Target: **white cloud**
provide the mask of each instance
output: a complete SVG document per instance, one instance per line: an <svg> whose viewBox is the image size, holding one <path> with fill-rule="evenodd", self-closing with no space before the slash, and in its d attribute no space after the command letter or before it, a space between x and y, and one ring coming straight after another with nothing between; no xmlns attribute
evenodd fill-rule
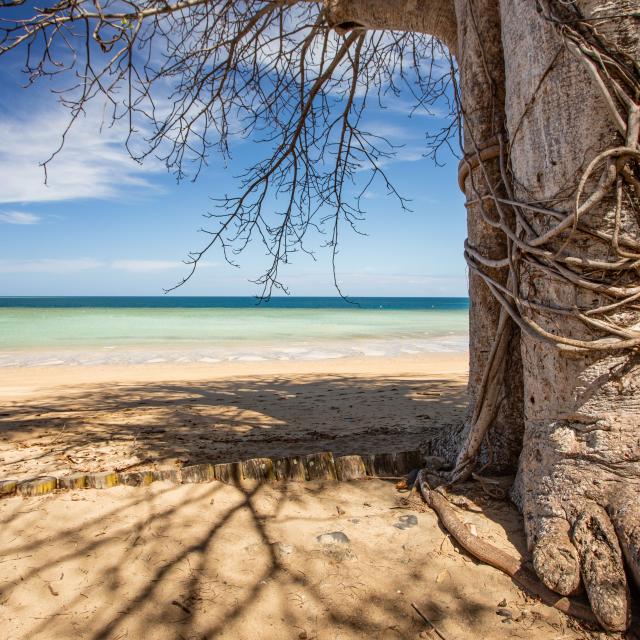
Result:
<svg viewBox="0 0 640 640"><path fill-rule="evenodd" d="M444 119L449 117L449 111L445 108L444 104L431 105L427 106L404 101L400 99L396 99L384 104L384 109L387 111L407 116L411 118L417 117L428 118Z"/></svg>
<svg viewBox="0 0 640 640"><path fill-rule="evenodd" d="M185 263L178 261L152 260L117 260L112 262L110 266L114 269L129 271L130 272L143 273L168 270L173 270L179 268L185 268Z"/></svg>
<svg viewBox="0 0 640 640"><path fill-rule="evenodd" d="M34 225L41 221L41 217L31 213L13 210L5 211L0 210L0 223L23 225Z"/></svg>
<svg viewBox="0 0 640 640"><path fill-rule="evenodd" d="M416 136L416 127L404 122L398 123L385 122L378 120L372 120L363 125L362 128L374 135L386 139L393 144L397 144L401 140L415 140Z"/></svg>
<svg viewBox="0 0 640 640"><path fill-rule="evenodd" d="M8 260L0 260L0 273L62 273L75 272L96 269L104 266L104 263L90 258L81 258L77 259L39 259L13 262Z"/></svg>
<svg viewBox="0 0 640 640"><path fill-rule="evenodd" d="M156 260L134 259L113 260L108 266L113 269L128 271L135 273L146 273L160 271L181 269L186 270L191 268L182 261ZM208 268L220 266L220 263L205 261L198 262L198 268Z"/></svg>
<svg viewBox="0 0 640 640"><path fill-rule="evenodd" d="M403 162L415 162L428 160L425 157L425 151L424 149L412 146L400 146L392 151L392 154L387 157L382 157L377 160L376 163L379 168L388 167L395 164ZM357 172L364 172L371 171L372 167L368 162L363 161L357 168Z"/></svg>
<svg viewBox="0 0 640 640"><path fill-rule="evenodd" d="M98 269L111 269L125 271L133 273L148 273L172 270L189 269L182 261L131 259L125 259L110 261L102 261L90 258L56 259L45 258L39 259L16 261L0 260L0 273L67 273ZM202 261L198 268L207 268L219 266L219 263Z"/></svg>
<svg viewBox="0 0 640 640"><path fill-rule="evenodd" d="M48 166L48 185L44 183L44 171L41 165L59 145L60 137L68 122L68 113L59 107L46 109L42 100L42 110L25 116L0 114L0 140L4 141L0 149L0 203L65 201L82 198L107 199L118 197L126 190L129 196L132 191L143 192L158 188L149 180L152 173L164 170L159 162L151 161L141 165L131 159L123 145L123 133L115 128L104 128L100 131L100 117L94 116L80 117L73 126L63 149Z"/></svg>

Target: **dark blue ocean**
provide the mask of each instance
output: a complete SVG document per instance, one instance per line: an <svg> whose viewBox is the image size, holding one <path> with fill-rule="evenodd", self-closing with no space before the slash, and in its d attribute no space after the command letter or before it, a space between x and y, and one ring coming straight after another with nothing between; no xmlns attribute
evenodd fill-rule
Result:
<svg viewBox="0 0 640 640"><path fill-rule="evenodd" d="M357 297L346 300L339 297L274 297L266 302L253 297L190 297L170 296L122 297L0 297L0 307L35 308L156 308L160 309L177 308L191 309L200 308L218 309L223 308L236 309L258 307L273 309L351 309L422 310L434 309L445 310L468 310L468 298L455 297Z"/></svg>

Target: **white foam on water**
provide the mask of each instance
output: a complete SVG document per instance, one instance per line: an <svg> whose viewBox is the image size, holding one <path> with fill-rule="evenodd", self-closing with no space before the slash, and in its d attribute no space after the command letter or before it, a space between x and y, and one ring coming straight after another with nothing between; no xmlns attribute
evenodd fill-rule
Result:
<svg viewBox="0 0 640 640"><path fill-rule="evenodd" d="M34 350L0 353L0 368L71 365L78 366L177 363L203 363L212 364L227 361L243 362L282 361L311 361L352 357L396 357L432 353L465 352L468 348L467 336L454 335L436 337L426 340L422 338L411 338L383 340L335 340L324 342L320 341L287 347L271 344L256 344L248 354L245 344L226 344L218 347L175 349L169 345L164 349L156 347L152 349L125 347L109 350L100 348L57 351L40 351Z"/></svg>
<svg viewBox="0 0 640 640"><path fill-rule="evenodd" d="M68 363L63 360L57 359L53 359L51 360L47 360L40 362L36 362L31 365L33 366L55 366L67 364Z"/></svg>
<svg viewBox="0 0 640 640"><path fill-rule="evenodd" d="M333 351L329 351L311 350L306 353L303 359L306 360L313 360L334 359L338 358L347 357L348 353Z"/></svg>

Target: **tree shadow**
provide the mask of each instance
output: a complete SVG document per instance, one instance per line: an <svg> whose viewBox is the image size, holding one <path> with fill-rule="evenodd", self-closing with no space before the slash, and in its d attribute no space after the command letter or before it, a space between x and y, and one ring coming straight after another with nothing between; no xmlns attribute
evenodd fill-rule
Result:
<svg viewBox="0 0 640 640"><path fill-rule="evenodd" d="M409 607L409 592L434 622L449 625L457 638L510 637L507 626L495 623L495 603L477 589L476 581L502 580L500 587L524 598L509 579L453 549L441 551L445 537L432 513L431 537L437 536L439 549L426 549L414 534L397 548L391 521L364 545L364 557L350 549L318 547L313 535L334 529L339 492L358 493L357 503L374 509L381 501L389 514L396 494L391 486L378 481L327 486L316 483L232 487L218 484L172 486L157 483L146 488L119 487L102 493L91 490L28 500L10 499L0 505L5 581L0 598L14 617L9 623L16 639L45 637L118 638L339 638L414 638L426 627ZM137 469L331 451L336 455L395 451L417 447L428 430L446 429L461 421L467 404L463 380L445 378L336 376L318 378L240 378L208 382L87 385L74 395L49 397L3 408L0 430L5 438L3 477L22 477L50 472ZM527 557L521 519L511 505L465 490L471 508L465 521L491 524L507 550L512 546ZM548 622L543 615L525 620L518 628L519 637L539 637ZM58 575L73 576L74 591L59 599ZM469 581L441 579L457 570L477 575ZM303 544L282 541L301 527L307 534ZM36 593L36 611L23 589ZM371 497L372 486L382 486L385 494ZM554 625L566 624L555 611ZM327 512L327 490L334 501Z"/></svg>
<svg viewBox="0 0 640 640"><path fill-rule="evenodd" d="M277 457L331 450L335 455L387 452L417 448L428 429L445 429L462 420L466 404L466 391L462 380L441 378L341 376L335 375L321 377L302 376L293 380L284 377L238 378L208 382L87 385L78 393L52 396L28 402L14 403L4 408L0 421L0 432L4 440L2 473L4 477L22 478L45 473L153 468L159 466L225 462L256 457Z"/></svg>
<svg viewBox="0 0 640 640"><path fill-rule="evenodd" d="M391 485L378 480L349 483L289 483L232 487L218 483L174 486L161 482L146 488L119 487L107 492L85 490L26 500L12 497L0 505L3 524L3 560L0 571L3 629L12 640L39 638L133 639L196 638L417 638L427 627L409 606L413 600L438 627L457 638L509 638L511 633L494 612L499 599L506 596L516 610L524 601L507 577L441 549L443 540L433 514L418 514L418 527L405 531L393 526L402 511L396 510ZM556 622L530 616L518 629L518 637L534 639ZM343 530L349 539L347 544L317 542L318 534ZM345 513L335 511L338 500Z"/></svg>

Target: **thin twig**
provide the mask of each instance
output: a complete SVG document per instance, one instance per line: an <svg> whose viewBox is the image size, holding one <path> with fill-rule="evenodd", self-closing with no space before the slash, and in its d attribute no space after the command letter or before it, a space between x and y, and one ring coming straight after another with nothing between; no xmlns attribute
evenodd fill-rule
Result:
<svg viewBox="0 0 640 640"><path fill-rule="evenodd" d="M441 640L448 640L437 628L432 621L428 619L426 615L422 612L414 602L411 602L411 606L429 627L432 628Z"/></svg>

